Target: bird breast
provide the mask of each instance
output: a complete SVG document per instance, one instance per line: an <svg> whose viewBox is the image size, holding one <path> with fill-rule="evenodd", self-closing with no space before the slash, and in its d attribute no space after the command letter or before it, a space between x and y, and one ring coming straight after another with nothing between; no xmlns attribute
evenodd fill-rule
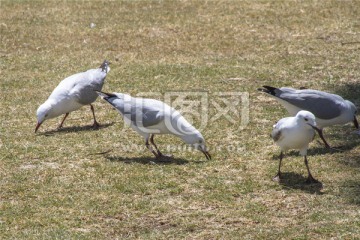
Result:
<svg viewBox="0 0 360 240"><path fill-rule="evenodd" d="M280 140L275 143L280 147L285 150L290 149L301 149L308 145L314 138L316 132L312 129L283 129L281 130L283 137L279 139Z"/></svg>

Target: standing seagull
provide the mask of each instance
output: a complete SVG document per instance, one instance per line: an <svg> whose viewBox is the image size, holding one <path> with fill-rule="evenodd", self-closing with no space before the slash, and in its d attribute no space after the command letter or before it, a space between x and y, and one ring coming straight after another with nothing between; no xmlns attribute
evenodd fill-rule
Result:
<svg viewBox="0 0 360 240"><path fill-rule="evenodd" d="M259 88L258 90L266 93L273 97L286 108L289 113L294 116L301 110L311 111L316 117L316 122L319 129L320 129L319 134L324 143L327 148L331 148L323 136L323 128L329 126L340 124L345 124L352 121L357 129L360 127L356 118L357 109L353 103L347 100L344 100L341 96L320 91L308 89L297 90L292 88L281 87L283 88L276 88L268 86L263 86L263 88Z"/></svg>
<svg viewBox="0 0 360 240"><path fill-rule="evenodd" d="M99 125L95 118L94 108L91 103L92 103L97 99L98 95L93 90L101 90L103 86L107 73L110 71L109 63L106 59L98 69L91 69L85 72L78 73L64 79L59 84L53 91L49 97L37 110L37 124L35 129L35 133L43 122L48 119L54 118L60 115L65 114L63 119L58 127L59 130L62 126L69 113L78 109L85 105L89 105L92 112L94 121L93 126L94 128L99 126Z"/></svg>
<svg viewBox="0 0 360 240"><path fill-rule="evenodd" d="M314 179L310 172L308 164L307 155L307 151L309 143L314 139L315 133L314 129L318 131L320 130L316 127L315 116L310 112L301 110L297 113L295 117L287 117L280 120L274 125L271 135L272 138L275 142L281 149L279 166L277 175L272 179L275 181L280 181L281 177L281 170L280 170L284 152L290 149L299 149L302 156L304 156L304 160L308 173L307 183L317 183L318 181Z"/></svg>
<svg viewBox="0 0 360 240"><path fill-rule="evenodd" d="M130 124L131 127L139 134L144 137L146 147L154 154L156 158L160 158L164 156L157 147L154 142L154 134L172 134L177 136L185 142L189 144L199 151L203 152L207 159L210 161L211 157L207 150L204 138L200 132L194 127L177 111L163 102L153 99L139 98L135 98L123 93L108 93L97 91L100 96L118 110L123 117L125 122ZM149 143L149 141L155 147L155 151Z"/></svg>

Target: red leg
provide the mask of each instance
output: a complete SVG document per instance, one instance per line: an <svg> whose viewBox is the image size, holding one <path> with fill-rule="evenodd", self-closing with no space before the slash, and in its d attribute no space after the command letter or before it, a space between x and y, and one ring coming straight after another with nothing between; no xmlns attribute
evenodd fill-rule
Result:
<svg viewBox="0 0 360 240"><path fill-rule="evenodd" d="M150 138L150 141L151 143L155 148L159 157L163 156L163 155L159 150L155 144L154 141L153 137L154 139L154 134L152 134Z"/></svg>
<svg viewBox="0 0 360 240"><path fill-rule="evenodd" d="M319 134L320 138L322 139L324 143L326 148L332 148L330 146L325 139L323 135L323 131L324 130L320 129Z"/></svg>
<svg viewBox="0 0 360 240"><path fill-rule="evenodd" d="M58 127L58 129L61 129L63 124L65 120L69 114L70 113L66 113L63 119Z"/></svg>
<svg viewBox="0 0 360 240"><path fill-rule="evenodd" d="M308 177L306 181L306 183L319 183L319 181L314 178L313 177L311 173L308 165L308 161L306 156L304 156L304 160L308 173Z"/></svg>
<svg viewBox="0 0 360 240"><path fill-rule="evenodd" d="M93 128L98 128L100 126L98 122L97 122L95 117L94 108L92 104L90 104L90 106L93 116L94 121L93 126Z"/></svg>
<svg viewBox="0 0 360 240"><path fill-rule="evenodd" d="M154 151L149 143L148 139L147 137L146 142L145 144L148 149L154 154L156 158L160 157L160 155L159 157L155 151Z"/></svg>
<svg viewBox="0 0 360 240"><path fill-rule="evenodd" d="M281 178L281 167L283 156L283 152L281 151L280 155L280 159L278 168L278 172L277 174L273 179L273 181L280 182Z"/></svg>
<svg viewBox="0 0 360 240"><path fill-rule="evenodd" d="M159 150L154 142L154 134L152 134L150 138L150 141L151 143L155 148L157 152L159 158L161 157L170 158L173 156L171 155L165 154L165 155L160 152L160 150Z"/></svg>

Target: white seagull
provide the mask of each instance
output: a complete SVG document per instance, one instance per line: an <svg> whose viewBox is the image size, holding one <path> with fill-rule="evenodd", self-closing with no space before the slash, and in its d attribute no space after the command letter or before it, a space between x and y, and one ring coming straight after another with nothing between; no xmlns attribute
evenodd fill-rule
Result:
<svg viewBox="0 0 360 240"><path fill-rule="evenodd" d="M320 131L316 126L315 116L310 112L301 110L297 113L295 117L287 117L280 120L274 125L271 135L272 138L275 142L281 149L279 166L277 175L272 179L275 181L280 181L281 177L281 165L283 157L283 152L292 149L299 149L301 154L304 158L305 163L308 173L307 183L317 183L318 181L314 179L310 172L308 164L307 155L307 151L309 143L314 139L315 133L314 129Z"/></svg>
<svg viewBox="0 0 360 240"><path fill-rule="evenodd" d="M351 102L342 98L341 96L320 91L308 89L302 89L298 90L291 88L281 87L283 88L276 88L268 86L263 86L263 88L259 88L258 90L266 93L273 97L286 108L289 113L294 116L301 110L309 111L315 115L317 126L320 129L319 134L325 145L328 149L330 147L323 135L323 128L329 126L341 124L345 124L352 121L357 129L359 129L359 125L356 116L357 110L355 105Z"/></svg>
<svg viewBox="0 0 360 240"><path fill-rule="evenodd" d="M69 113L78 109L85 105L90 105L94 120L93 127L98 127L99 125L95 118L94 108L91 103L92 103L97 99L98 95L93 90L101 90L103 86L107 73L110 71L109 63L106 59L98 69L91 69L85 72L78 73L68 77L61 81L57 87L53 91L49 97L37 110L37 124L35 129L35 133L43 122L48 119L54 118L63 114L66 114L58 127L59 130L62 126Z"/></svg>
<svg viewBox="0 0 360 240"><path fill-rule="evenodd" d="M153 99L139 98L135 98L123 93L108 93L97 91L100 96L118 110L123 117L125 122L130 124L131 127L139 134L144 137L146 147L154 154L157 159L165 156L158 149L154 142L154 135L159 134L172 134L182 139L186 143L190 145L204 154L208 160L212 158L211 157L207 150L204 138L200 132L194 127L176 110L163 102ZM149 143L149 141L155 147L155 151Z"/></svg>

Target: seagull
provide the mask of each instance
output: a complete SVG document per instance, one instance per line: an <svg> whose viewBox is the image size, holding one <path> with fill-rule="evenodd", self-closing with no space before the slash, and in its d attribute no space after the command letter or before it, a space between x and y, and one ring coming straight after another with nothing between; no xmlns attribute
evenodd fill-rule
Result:
<svg viewBox="0 0 360 240"><path fill-rule="evenodd" d="M129 124L136 132L144 138L146 147L154 154L157 159L168 156L162 154L154 142L154 135L161 134L172 134L182 139L186 143L203 153L208 160L210 160L211 156L207 150L204 138L200 132L194 127L176 110L163 102L154 99L140 98L135 98L123 93L109 93L98 91L96 91L101 97L119 111L124 118L124 121ZM150 142L155 149L155 151L150 144Z"/></svg>
<svg viewBox="0 0 360 240"><path fill-rule="evenodd" d="M103 86L107 73L110 71L109 62L105 60L98 69L91 69L85 72L78 73L68 77L61 81L57 87L53 91L49 97L37 110L37 124L35 130L35 134L43 122L48 119L54 118L63 114L65 114L63 119L58 127L59 130L62 126L69 113L78 109L85 105L89 105L92 112L94 121L93 126L94 128L99 127L99 125L95 118L94 108L92 104L98 96L93 90L101 90Z"/></svg>
<svg viewBox="0 0 360 240"><path fill-rule="evenodd" d="M302 110L297 113L295 117L289 117L283 118L276 123L273 127L271 135L272 138L275 142L281 149L279 166L277 175L272 179L275 181L281 181L281 170L280 170L283 157L283 152L292 149L299 149L302 156L304 156L304 160L308 173L308 177L306 183L318 183L318 181L313 178L309 169L307 157L307 151L309 143L312 141L315 135L315 131L313 130L319 131L315 120L315 116L310 112Z"/></svg>
<svg viewBox="0 0 360 240"><path fill-rule="evenodd" d="M273 97L286 108L289 113L294 116L301 110L305 110L309 111L315 115L317 126L319 129L319 135L323 141L326 148L330 148L330 146L325 139L323 135L323 128L329 126L340 124L345 124L352 121L357 129L359 129L359 125L356 116L357 110L355 105L351 102L342 98L341 96L321 91L309 89L302 89L298 90L291 88L281 87L283 88L276 88L269 86L263 86L263 88L259 88L258 90L266 93Z"/></svg>

